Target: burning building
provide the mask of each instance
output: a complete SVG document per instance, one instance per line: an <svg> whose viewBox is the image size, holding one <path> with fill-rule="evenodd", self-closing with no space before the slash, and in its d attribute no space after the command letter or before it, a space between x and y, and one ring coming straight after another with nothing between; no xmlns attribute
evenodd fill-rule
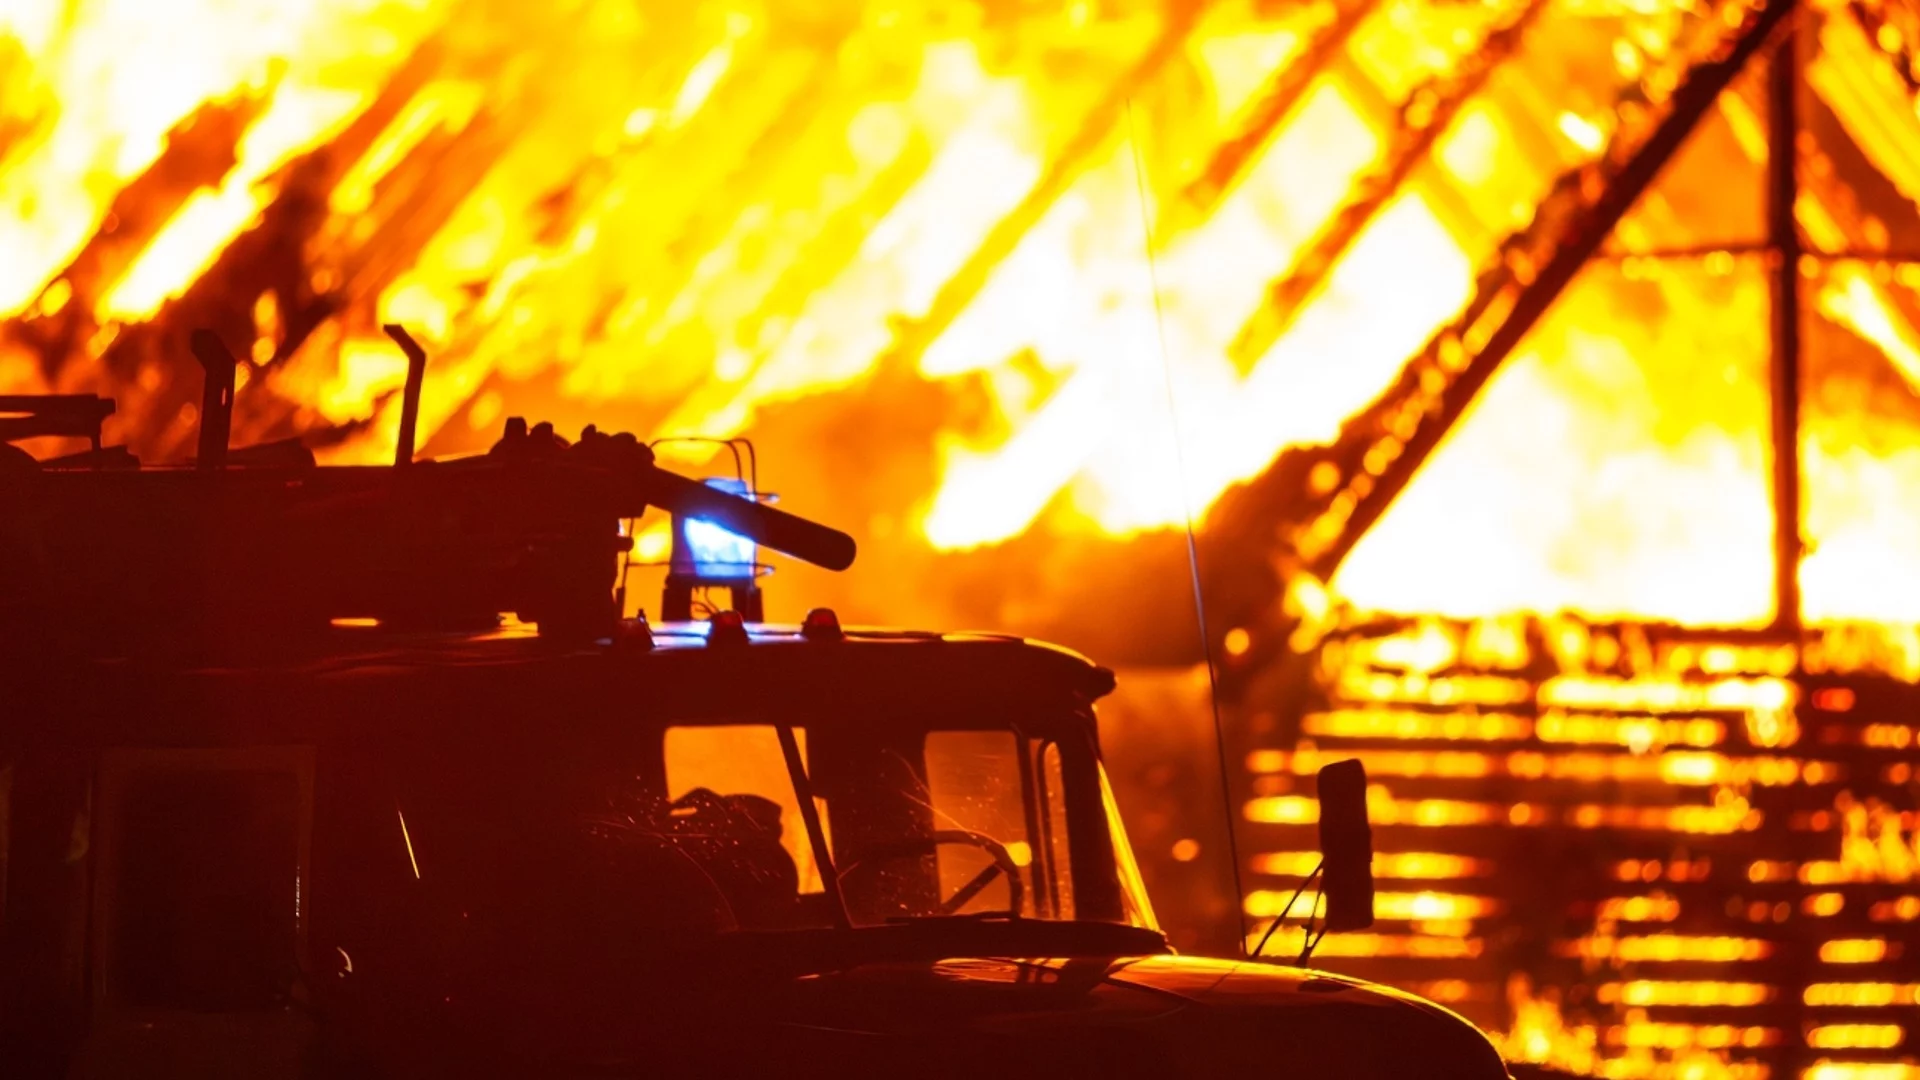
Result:
<svg viewBox="0 0 1920 1080"><path fill-rule="evenodd" d="M419 410L422 452L445 456L484 448L509 412L667 437L752 435L780 485L859 532L870 565L848 584L808 577L769 598L776 618L821 600L874 622L987 623L1045 634L1133 664L1218 666L1249 919L1272 915L1311 867L1309 776L1328 757L1360 756L1374 777L1381 929L1323 945L1329 963L1413 986L1508 1034L1514 1056L1608 1076L1913 1076L1920 865L1913 768L1920 689L1920 10L1898 1L1474 0L972 3L320 0L11 4L0 33L0 392L94 392L119 399L109 436L161 461L189 454L201 382L186 337L205 326L239 351L235 444L298 438L328 462L390 456L407 366L378 327L403 322L435 355ZM1205 619L1194 633L1185 529L1193 528ZM665 555L666 523L639 523L639 556Z"/></svg>

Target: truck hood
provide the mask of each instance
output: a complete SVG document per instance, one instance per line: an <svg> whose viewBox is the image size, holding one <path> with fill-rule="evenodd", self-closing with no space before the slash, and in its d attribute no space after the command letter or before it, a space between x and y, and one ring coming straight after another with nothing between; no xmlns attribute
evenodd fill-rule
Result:
<svg viewBox="0 0 1920 1080"><path fill-rule="evenodd" d="M874 964L796 979L787 989L779 1023L800 1056L833 1073L827 1062L848 1062L849 1046L863 1046L861 1068L904 1069L906 1075L1042 1076L1121 1075L1216 1077L1435 1078L1439 1080L1502 1080L1507 1074L1495 1049L1474 1026L1445 1008L1388 988L1318 972L1218 960L1159 955L1121 958L1033 959L950 959L928 963Z"/></svg>
<svg viewBox="0 0 1920 1080"><path fill-rule="evenodd" d="M1094 924L999 928L955 925L877 928L847 933L740 936L728 950L692 952L674 964L622 963L625 980L596 984L585 965L544 994L513 994L467 1016L457 1037L429 1037L406 1074L463 1075L509 1060L520 1075L619 1077L662 1075L842 1077L961 1077L997 1080L1099 1076L1338 1078L1342 1080L1504 1080L1508 1076L1492 1044L1466 1020L1435 1004L1383 986L1309 970L1166 954L1156 933ZM1008 955L988 944L1054 946L1054 957Z"/></svg>

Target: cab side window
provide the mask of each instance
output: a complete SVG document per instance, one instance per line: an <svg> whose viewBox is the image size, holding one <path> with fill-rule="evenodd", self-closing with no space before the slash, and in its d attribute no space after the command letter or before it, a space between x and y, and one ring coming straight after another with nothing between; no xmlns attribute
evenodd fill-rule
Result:
<svg viewBox="0 0 1920 1080"><path fill-rule="evenodd" d="M107 774L109 842L102 846L97 917L96 993L118 1007L203 1012L239 1012L283 1006L300 969L306 785L299 770L239 760L148 761L136 759Z"/></svg>
<svg viewBox="0 0 1920 1080"><path fill-rule="evenodd" d="M1044 859L1047 897L1055 918L1071 920L1076 917L1069 846L1070 834L1060 745L1050 741L1037 747L1038 765L1036 777L1040 842L1037 846L1040 857Z"/></svg>
<svg viewBox="0 0 1920 1080"><path fill-rule="evenodd" d="M11 832L11 800L13 767L10 763L0 767L0 929L6 926L9 883L8 878Z"/></svg>
<svg viewBox="0 0 1920 1080"><path fill-rule="evenodd" d="M693 814L716 802L715 810L733 811L722 816L749 818L758 829L777 842L791 861L799 894L821 894L825 886L814 858L775 728L769 725L729 725L725 726L676 726L666 730L664 748L667 794L679 814ZM797 728L794 733L804 763L807 755L806 731ZM824 804L816 803L826 833L832 836Z"/></svg>

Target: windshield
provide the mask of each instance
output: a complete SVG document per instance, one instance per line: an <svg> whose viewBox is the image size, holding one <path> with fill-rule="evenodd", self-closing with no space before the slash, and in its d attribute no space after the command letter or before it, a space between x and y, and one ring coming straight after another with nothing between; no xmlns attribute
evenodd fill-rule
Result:
<svg viewBox="0 0 1920 1080"><path fill-rule="evenodd" d="M409 870L458 896L465 917L523 927L604 924L674 933L842 926L870 926L948 917L1151 923L1108 817L1103 780L1088 740L1037 738L1013 726L797 724L788 728L797 761L790 761L776 723L684 722L642 728L622 747L545 748L540 759L499 754L447 755L406 772L395 823L404 830ZM802 790L810 796L817 834L802 811Z"/></svg>
<svg viewBox="0 0 1920 1080"><path fill-rule="evenodd" d="M1009 730L928 731L890 744L807 738L803 728L794 734L819 826L853 925L944 915L1001 915L1036 918L1073 918L1070 836L1065 817L1060 751L1054 744L1036 745ZM715 876L728 921L743 928L826 924L832 917L821 863L800 808L800 797L773 726L671 726L664 739L667 820L637 820L638 842L667 843Z"/></svg>

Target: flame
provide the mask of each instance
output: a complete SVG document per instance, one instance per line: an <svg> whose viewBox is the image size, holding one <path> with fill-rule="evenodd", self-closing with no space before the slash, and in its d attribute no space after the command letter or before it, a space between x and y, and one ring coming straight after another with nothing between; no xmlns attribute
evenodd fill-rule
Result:
<svg viewBox="0 0 1920 1080"><path fill-rule="evenodd" d="M1920 878L1920 827L1911 811L1903 813L1874 797L1861 800L1844 791L1834 802L1842 833L1838 861L1804 863L1799 870L1800 879L1810 884L1829 884L1859 882L1882 882L1900 884Z"/></svg>
<svg viewBox="0 0 1920 1080"><path fill-rule="evenodd" d="M1883 939L1835 939L1822 943L1819 952L1819 959L1825 963L1876 963L1892 955L1897 955L1899 949L1897 944L1891 944Z"/></svg>
<svg viewBox="0 0 1920 1080"><path fill-rule="evenodd" d="M1772 944L1763 940L1723 936L1659 935L1612 938L1590 937L1564 943L1558 951L1563 955L1593 959L1616 959L1622 962L1695 962L1727 963L1760 960L1772 954Z"/></svg>
<svg viewBox="0 0 1920 1080"><path fill-rule="evenodd" d="M1920 984L1883 982L1862 982L1856 983L1824 982L1808 985L1803 995L1805 1004L1819 1006L1872 1007L1892 1005L1920 1004Z"/></svg>
<svg viewBox="0 0 1920 1080"><path fill-rule="evenodd" d="M1562 1014L1558 992L1549 986L1538 997L1534 994L1531 980L1521 973L1509 978L1507 993L1514 1021L1501 1043L1504 1056L1513 1061L1549 1066L1577 1075L1591 1075L1598 1061L1599 1031L1591 1025L1568 1026Z"/></svg>
<svg viewBox="0 0 1920 1080"><path fill-rule="evenodd" d="M1487 984L1469 984L1456 999L1495 1029L1509 1058L1607 1077L1760 1076L1793 1047L1832 1055L1814 1067L1853 1076L1839 1052L1893 1047L1885 1012L1911 1002L1912 983L1888 981L1908 957L1895 925L1920 921L1920 898L1901 896L1920 875L1920 824L1900 788L1912 773L1891 773L1920 735L1868 695L1911 675L1902 633L1859 626L1812 629L1797 646L1768 635L1727 635L1640 623L1592 624L1564 615L1457 620L1428 615L1388 617L1335 603L1323 618L1295 741L1251 750L1244 759L1251 786L1243 814L1273 846L1248 861L1257 883L1247 910L1264 915L1280 907L1319 861L1313 851L1284 849L1310 836L1318 803L1295 787L1328 762L1356 757L1369 771L1369 819L1396 829L1376 833L1375 874L1395 886L1482 900L1498 915L1435 909L1424 921L1407 898L1394 904L1413 932L1474 942L1498 964L1501 938L1540 906L1559 912L1523 932L1531 945L1579 966L1579 976L1523 959L1503 1017L1477 1008ZM1354 961L1354 971L1421 985L1417 975L1458 972L1435 945L1395 940ZM1563 848L1585 865L1617 850L1642 853L1605 862L1603 874L1540 897L1527 883L1532 859ZM1863 1011L1782 1028L1772 1015L1782 1001ZM1862 914L1886 935L1863 935L1832 918ZM1551 971L1558 989L1536 993L1529 982ZM1848 675L1847 685L1823 685L1807 675ZM1592 919L1568 934L1565 915ZM1488 825L1501 829L1501 843L1487 846Z"/></svg>
<svg viewBox="0 0 1920 1080"><path fill-rule="evenodd" d="M648 438L783 430L797 410L835 419L829 484L876 474L873 531L917 550L960 551L1033 535L1123 537L1195 524L1290 448L1329 446L1404 373L1446 380L1451 345L1482 343L1511 310L1511 291L1476 309L1483 281L1538 272L1526 232L1566 211L1564 180L1617 158L1746 9L1666 0L1038 5L560 0L15 0L0 18L0 390L104 390L121 396L120 432L153 457L183 451L198 381L175 347L182 329L213 322L243 357L235 430L243 441L305 434L328 462L389 460L405 367L378 324L405 322L434 352L419 415L423 448L439 456L484 448L510 410L630 429ZM1647 632L1647 623L1754 627L1773 616L1768 262L1751 198L1769 150L1756 86L1736 84L1330 581L1294 573L1277 599L1320 684L1291 747L1253 752L1249 822L1304 832L1319 809L1295 784L1356 741L1376 781L1367 798L1382 837L1418 835L1416 850L1379 853L1381 918L1409 924L1329 943L1322 953L1457 961L1497 950L1479 920L1517 913L1487 852L1449 850L1463 829L1539 838L1617 835L1624 849L1598 861L1618 889L1590 897L1593 931L1555 946L1608 981L1606 1022L1564 1017L1556 993L1510 984L1510 1055L1611 1076L1754 1076L1727 1055L1802 1034L1644 1012L1763 1002L1776 988L1747 978L1645 976L1617 964L1756 963L1794 902L1745 896L1706 934L1688 904L1713 865L1758 884L1828 889L1920 879L1913 820L1868 794L1855 751L1906 751L1917 729L1879 718L1832 745L1812 716L1856 707L1831 686L1801 700L1802 677L1877 672L1920 683L1920 413L1920 270L1880 257L1920 200L1920 127L1898 11L1868 3L1807 9L1809 93L1886 184L1852 191L1825 148L1803 161L1806 325L1804 639L1718 640ZM1894 938L1920 917L1915 897L1800 891L1799 914L1866 916ZM1755 833L1800 828L1836 843L1832 858L1754 858ZM1909 1000L1862 966L1862 982L1816 983L1821 1005ZM1369 483L1420 419L1415 398L1357 458ZM1253 860L1256 874L1300 878L1307 845L1292 834ZM1844 782L1862 793L1809 811L1785 808L1789 791ZM1401 633L1354 635L1365 611L1424 611ZM1866 1022L1826 1024L1816 1048L1876 1045ZM1829 940L1822 962L1869 964L1876 937ZM1449 1001L1495 1001L1499 987L1449 978L1429 983ZM641 560L662 558L669 534L658 520L631 526ZM1255 658L1266 644L1254 622L1224 635L1230 658ZM1248 911L1272 912L1291 892L1253 890ZM1809 1075L1872 1075L1867 1065L1829 1060ZM1906 785L1912 764L1889 759L1876 775ZM1406 366L1433 340L1437 367Z"/></svg>
<svg viewBox="0 0 1920 1080"><path fill-rule="evenodd" d="M258 328L240 407L245 430L334 429L318 449L329 461L383 461L398 420L377 322L403 320L436 349L420 417L428 441L450 451L481 446L511 399L591 406L648 435L737 434L786 401L850 395L902 371L970 406L916 421L939 474L929 490L898 492L931 548L976 548L1039 528L1123 536L1185 524L1289 447L1326 444L1471 297L1476 274L1566 169L1596 160L1632 122L1618 106L1716 27L1681 4L1588 5L1618 29L1605 65L1551 97L1524 77L1575 28L1507 0L1456 13L1408 0L1351 18L1329 5L1143 5L1120 14L1084 4L998 26L884 5L821 5L809 35L771 0L738 0L685 12L579 0L546 17L487 0L91 0L10 4L1 26L0 313L19 323L84 317L66 355L30 336L0 347L0 380L77 386L139 326L160 324L243 238L323 184L299 253L305 272ZM1769 616L1765 265L1733 244L1688 262L1641 253L1742 234L1736 201L1701 197L1731 173L1758 174L1765 138L1752 101L1732 92L1719 105L1712 162L1672 169L1616 237L1623 255L1588 269L1331 584L1358 606L1467 615L1563 609L1716 624L1753 624ZM1854 406L1808 419L1806 613L1814 618L1899 620L1920 605L1919 423ZM1920 121L1887 54L1905 44L1838 16L1823 20L1808 83L1899 193L1920 200ZM1820 269L1808 291L1813 310L1920 386L1920 333L1905 314L1920 274L1854 259ZM1798 213L1816 247L1856 248L1887 231L1854 203L1812 184ZM1065 78L1045 58L1065 42L1081 66ZM166 411L146 420L159 443L181 437ZM1410 131L1431 118L1431 142L1404 161ZM1320 63L1336 45L1353 64Z"/></svg>
<svg viewBox="0 0 1920 1080"><path fill-rule="evenodd" d="M192 134L197 109L244 100L256 110L235 150L236 161L190 196L150 238L101 303L102 321L146 318L168 296L185 286L258 211L269 194L258 186L293 154L324 140L364 104L431 20L422 5L394 0L303 0L269 5L202 0L90 0L82 4L11 3L0 17L0 44L11 44L26 61L19 88L0 108L0 130L19 138L0 161L0 243L10 254L0 273L0 313L17 313L36 298L96 228L111 233L112 199L159 159L169 143Z"/></svg>
<svg viewBox="0 0 1920 1080"><path fill-rule="evenodd" d="M1767 296L1760 262L1722 250L1694 263L1630 258L1589 267L1524 349L1503 367L1463 425L1343 567L1333 584L1359 605L1476 615L1515 610L1575 609L1596 616L1656 617L1697 624L1752 625L1770 616L1765 373ZM1886 539L1915 529L1908 493L1919 480L1911 420L1851 411L1823 415L1815 408L1802 446L1810 551L1800 568L1805 613L1812 618L1910 620L1920 584ZM1910 199L1920 192L1920 130L1904 84L1851 19L1828 19L1807 78L1867 155ZM1820 269L1812 285L1816 310L1872 347L1909 388L1920 384L1920 335L1903 311L1920 274L1842 260ZM1739 234L1731 202L1689 195L1688 187L1723 183L1728 170L1756 170L1765 158L1764 136L1747 100L1730 93L1719 105L1739 154L1699 174L1675 174L1646 210L1665 247L1684 247L1688 237ZM1852 223L1832 192L1803 193L1797 216L1816 245L1832 251L1860 246L1878 219ZM1683 222L1661 205L1667 196L1695 209ZM1563 129L1579 131L1583 122L1561 117Z"/></svg>
<svg viewBox="0 0 1920 1080"><path fill-rule="evenodd" d="M1665 1080L1763 1080L1768 1074L1764 1064L1728 1061L1726 1051L1772 1046L1780 1042L1779 1030L1756 1026L1648 1021L1644 1010L1631 1010L1629 1023L1604 1027L1587 1021L1568 1021L1558 989L1549 986L1536 993L1531 982L1521 974L1510 977L1506 995L1515 1020L1510 1031L1497 1039L1504 1055L1511 1061L1544 1066L1570 1075L1661 1078ZM1708 997L1729 996L1722 990L1700 995Z"/></svg>

